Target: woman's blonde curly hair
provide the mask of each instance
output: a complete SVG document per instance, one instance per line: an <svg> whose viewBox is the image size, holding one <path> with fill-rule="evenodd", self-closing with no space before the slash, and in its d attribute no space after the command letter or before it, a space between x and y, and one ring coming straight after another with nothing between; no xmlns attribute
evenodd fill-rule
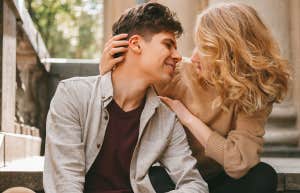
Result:
<svg viewBox="0 0 300 193"><path fill-rule="evenodd" d="M198 16L195 34L195 40L198 51L201 54L208 65L203 68L203 78L215 87L219 95L219 104L226 109L232 104L236 104L238 109L250 114L262 110L271 103L282 101L287 92L288 82L290 78L287 61L281 57L279 48L271 33L259 17L255 9L247 5L240 3L230 3L215 6L207 9Z"/></svg>

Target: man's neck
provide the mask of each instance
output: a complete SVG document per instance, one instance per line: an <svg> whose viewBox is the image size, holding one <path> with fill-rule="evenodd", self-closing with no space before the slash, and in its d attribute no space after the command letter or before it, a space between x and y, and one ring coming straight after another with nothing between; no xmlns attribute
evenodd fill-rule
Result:
<svg viewBox="0 0 300 193"><path fill-rule="evenodd" d="M112 81L114 92L114 97L113 97L116 103L125 111L129 111L134 109L138 107L142 102L144 98L149 85L138 72L135 71L134 68L131 68L126 65L122 64L117 67L112 73Z"/></svg>

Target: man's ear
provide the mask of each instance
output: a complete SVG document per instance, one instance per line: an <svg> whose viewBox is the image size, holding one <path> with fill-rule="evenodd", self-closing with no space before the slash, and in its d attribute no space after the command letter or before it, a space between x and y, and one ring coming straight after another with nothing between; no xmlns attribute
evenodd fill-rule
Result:
<svg viewBox="0 0 300 193"><path fill-rule="evenodd" d="M130 37L128 41L129 45L128 46L132 51L138 54L140 54L142 49L141 48L141 43L142 37L138 35L134 35Z"/></svg>

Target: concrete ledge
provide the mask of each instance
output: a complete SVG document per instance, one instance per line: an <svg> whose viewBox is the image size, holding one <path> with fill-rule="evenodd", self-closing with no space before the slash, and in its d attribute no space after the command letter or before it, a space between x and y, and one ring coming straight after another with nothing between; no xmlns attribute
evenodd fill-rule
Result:
<svg viewBox="0 0 300 193"><path fill-rule="evenodd" d="M297 119L297 115L296 108L294 106L290 105L274 105L273 109L270 115L269 120L274 120L272 119L279 120L283 120L283 119L292 121Z"/></svg>
<svg viewBox="0 0 300 193"><path fill-rule="evenodd" d="M262 158L262 161L268 163L274 167L278 174L278 186L277 190L280 192L287 192L285 193L291 192L296 193L300 193L300 158Z"/></svg>
<svg viewBox="0 0 300 193"><path fill-rule="evenodd" d="M33 136L20 134L6 133L3 132L4 137L4 141L5 147L4 145L5 163L10 162L19 159L23 159L27 157L30 157L40 155L41 142L41 138Z"/></svg>
<svg viewBox="0 0 300 193"><path fill-rule="evenodd" d="M4 151L5 147L4 140L4 134L1 134L0 132L0 167L4 167L5 159Z"/></svg>
<svg viewBox="0 0 300 193"><path fill-rule="evenodd" d="M293 146L298 145L300 136L300 130L296 129L286 129L283 128L279 129L266 129L266 133L264 137L265 143L265 144L270 145L286 145Z"/></svg>
<svg viewBox="0 0 300 193"><path fill-rule="evenodd" d="M43 166L44 158L42 157L37 156L29 158L12 162L8 165L0 169L0 190L1 192L8 188L16 186L22 186L30 188L36 191L42 191L43 188L42 181ZM278 174L278 192L285 193L300 193L300 158L262 158L262 161L268 163L274 167Z"/></svg>
<svg viewBox="0 0 300 193"><path fill-rule="evenodd" d="M19 187L17 186L25 187L29 188L35 191L41 191L43 190L42 179L42 172L11 172L8 171L4 172L0 172L0 191L2 192L9 188L14 187Z"/></svg>
<svg viewBox="0 0 300 193"><path fill-rule="evenodd" d="M43 191L43 187L42 178L44 158L39 156L36 156L28 158L11 162L4 167L0 168L0 192L12 187L21 186L26 187L38 192L42 192Z"/></svg>
<svg viewBox="0 0 300 193"><path fill-rule="evenodd" d="M300 158L300 147L296 146L292 146L280 145L276 146L272 145L274 146L264 146L262 156L265 157L273 157L290 158Z"/></svg>

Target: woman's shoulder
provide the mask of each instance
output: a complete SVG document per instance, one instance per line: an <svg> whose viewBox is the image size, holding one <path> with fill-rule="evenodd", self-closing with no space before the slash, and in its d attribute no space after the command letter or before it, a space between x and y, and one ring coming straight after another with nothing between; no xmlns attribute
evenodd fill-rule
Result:
<svg viewBox="0 0 300 193"><path fill-rule="evenodd" d="M261 109L254 112L245 112L244 110L240 109L238 105L235 105L235 112L236 116L237 116L241 119L267 119L272 111L273 107L273 103L268 103L262 108Z"/></svg>

